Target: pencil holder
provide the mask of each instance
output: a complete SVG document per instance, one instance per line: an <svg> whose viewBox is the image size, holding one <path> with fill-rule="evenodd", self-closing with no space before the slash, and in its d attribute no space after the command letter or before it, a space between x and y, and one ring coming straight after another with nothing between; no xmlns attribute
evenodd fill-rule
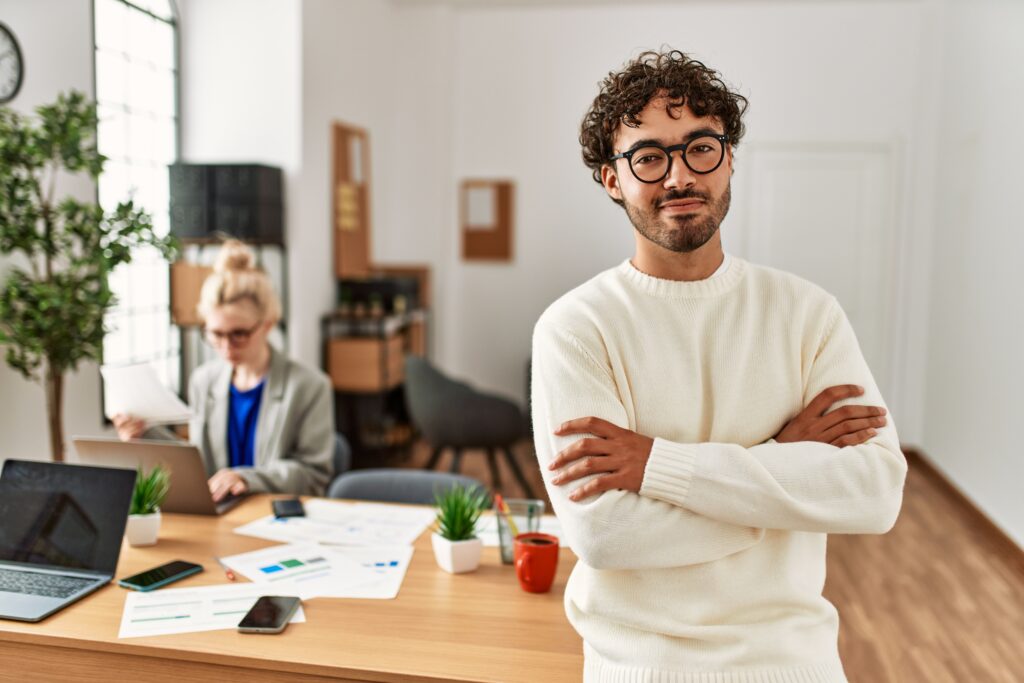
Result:
<svg viewBox="0 0 1024 683"><path fill-rule="evenodd" d="M534 499L504 499L509 511L504 512L495 508L501 557L504 564L513 564L514 558L514 541L517 534L538 531L545 508L544 500Z"/></svg>

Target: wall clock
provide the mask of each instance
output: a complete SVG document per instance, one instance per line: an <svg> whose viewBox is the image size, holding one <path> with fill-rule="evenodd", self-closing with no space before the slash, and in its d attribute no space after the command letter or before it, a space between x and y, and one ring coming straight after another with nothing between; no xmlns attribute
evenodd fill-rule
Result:
<svg viewBox="0 0 1024 683"><path fill-rule="evenodd" d="M24 73L24 65L21 51L13 33L6 25L0 23L0 104L9 102L16 96L22 84Z"/></svg>

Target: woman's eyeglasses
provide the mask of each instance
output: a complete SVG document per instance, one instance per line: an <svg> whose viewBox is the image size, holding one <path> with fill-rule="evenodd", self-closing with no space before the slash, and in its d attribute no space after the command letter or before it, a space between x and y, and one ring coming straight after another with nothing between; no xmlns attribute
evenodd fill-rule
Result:
<svg viewBox="0 0 1024 683"><path fill-rule="evenodd" d="M262 320L249 329L236 329L228 331L212 330L203 326L202 329L203 338L212 346L218 346L226 340L231 347L239 347L245 345L262 324Z"/></svg>

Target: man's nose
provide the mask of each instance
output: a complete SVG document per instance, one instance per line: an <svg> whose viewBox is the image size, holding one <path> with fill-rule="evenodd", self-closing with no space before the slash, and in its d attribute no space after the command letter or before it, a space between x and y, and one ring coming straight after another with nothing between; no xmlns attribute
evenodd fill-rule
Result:
<svg viewBox="0 0 1024 683"><path fill-rule="evenodd" d="M696 183L696 176L686 164L683 159L683 151L679 150L671 152L670 159L670 169L663 183L666 189L690 187Z"/></svg>

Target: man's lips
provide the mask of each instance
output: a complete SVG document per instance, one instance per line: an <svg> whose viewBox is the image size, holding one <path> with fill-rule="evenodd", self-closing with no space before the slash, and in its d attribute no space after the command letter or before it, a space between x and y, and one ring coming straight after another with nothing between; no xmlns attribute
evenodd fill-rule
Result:
<svg viewBox="0 0 1024 683"><path fill-rule="evenodd" d="M665 210L676 210L680 211L685 210L690 210L698 208L704 204L704 201L699 199L682 199L680 200L672 200L661 204L659 208Z"/></svg>

